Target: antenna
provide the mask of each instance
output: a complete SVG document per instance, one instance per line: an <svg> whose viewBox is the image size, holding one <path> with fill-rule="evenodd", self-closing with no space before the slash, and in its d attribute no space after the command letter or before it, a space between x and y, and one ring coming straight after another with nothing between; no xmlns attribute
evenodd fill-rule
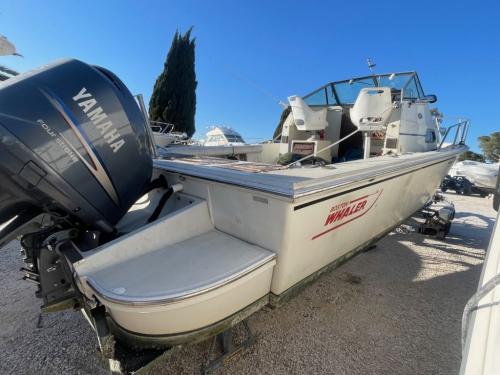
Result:
<svg viewBox="0 0 500 375"><path fill-rule="evenodd" d="M380 86L380 77L377 77L375 73L374 69L376 66L376 65L371 58L367 58L367 61L368 67L371 73L373 78L376 83L376 86Z"/></svg>
<svg viewBox="0 0 500 375"><path fill-rule="evenodd" d="M372 60L371 58L367 58L367 60L368 68L369 68L371 73L374 74L374 69L376 66L376 65Z"/></svg>

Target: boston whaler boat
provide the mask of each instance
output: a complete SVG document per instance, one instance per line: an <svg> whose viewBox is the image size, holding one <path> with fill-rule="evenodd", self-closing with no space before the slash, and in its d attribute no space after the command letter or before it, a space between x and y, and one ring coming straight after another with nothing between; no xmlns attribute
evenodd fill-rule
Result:
<svg viewBox="0 0 500 375"><path fill-rule="evenodd" d="M68 59L13 78L0 86L0 190L0 240L2 244L21 234L26 265L24 277L40 286L37 295L43 299L43 312L71 308L82 309L97 333L103 354L111 356L114 340L136 347L163 347L204 339L229 328L267 304L276 305L298 291L303 285L381 238L428 201L458 155L467 149L464 143L468 125L465 121L447 129L443 138L428 106L436 96L425 96L416 73L377 75L331 83L305 97L290 96L291 111L284 123L280 143L261 144L261 152L249 154L246 161L176 155L153 160L155 152L146 117L121 81L109 71ZM275 162L285 154L298 155L286 166ZM455 130L455 142L443 148L444 137Z"/></svg>

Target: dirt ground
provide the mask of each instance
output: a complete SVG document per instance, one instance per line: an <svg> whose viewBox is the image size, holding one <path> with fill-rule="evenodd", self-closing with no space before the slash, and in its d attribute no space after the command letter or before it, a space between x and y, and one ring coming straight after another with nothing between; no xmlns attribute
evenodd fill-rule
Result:
<svg viewBox="0 0 500 375"><path fill-rule="evenodd" d="M449 236L444 242L413 234L392 233L378 243L377 247L356 257L334 271L323 276L295 298L276 310L265 308L250 317L249 325L257 335L257 341L249 348L213 374L457 374L461 359L460 334L462 309L477 287L485 252L496 216L490 199L444 194L456 204L457 213ZM80 313L67 312L44 316L39 327L39 300L34 298L34 285L21 281L19 243L15 241L0 251L0 374L7 374L103 374L107 373L96 355L97 342L91 329ZM150 373L181 374L199 373L201 365L205 362L211 340L182 349L156 363Z"/></svg>

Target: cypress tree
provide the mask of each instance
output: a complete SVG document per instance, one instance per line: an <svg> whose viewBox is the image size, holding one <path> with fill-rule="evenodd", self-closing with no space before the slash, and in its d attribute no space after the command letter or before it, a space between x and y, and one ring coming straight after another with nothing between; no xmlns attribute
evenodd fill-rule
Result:
<svg viewBox="0 0 500 375"><path fill-rule="evenodd" d="M174 36L173 40L164 65L164 69L157 79L155 83L153 91L149 104L149 116L151 120L171 123L175 125L175 130L186 132L188 136L192 136L195 131L196 91L197 84L195 70L195 38L191 39L192 26L183 36L177 31Z"/></svg>

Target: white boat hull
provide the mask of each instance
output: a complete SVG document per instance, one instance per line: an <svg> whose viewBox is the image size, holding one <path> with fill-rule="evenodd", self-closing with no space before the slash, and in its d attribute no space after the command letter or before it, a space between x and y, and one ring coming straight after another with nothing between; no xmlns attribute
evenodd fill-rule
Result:
<svg viewBox="0 0 500 375"><path fill-rule="evenodd" d="M181 300L176 302L154 305L137 306L117 303L108 301L106 305L115 323L129 331L146 335L173 335L199 329L215 323L239 311L268 294L273 268L275 261L268 263L247 275L212 291Z"/></svg>
<svg viewBox="0 0 500 375"><path fill-rule="evenodd" d="M290 172L299 182L293 184L294 196L276 192L276 181L291 179L278 171L273 175L260 176L268 182L259 184L256 173L248 180L261 188L245 186L245 173L237 174L222 168L217 170L218 177L199 178L195 168L188 173L185 164L158 162L155 173L164 175L171 185L182 183L184 191L177 199L191 200L186 207L106 245L74 266L81 290L90 300L94 295L105 306L116 328L133 335L168 343L170 336L192 338L191 333L215 325L265 297L277 301L329 265L369 244L411 215L428 201L461 150L427 153L396 160L380 161L361 169L361 163L350 170L345 162L346 172L334 171L333 176L304 180L300 175L304 173L321 173L315 170ZM226 275L224 280L214 280L213 275L203 276L206 268L214 268L216 275ZM244 265L235 260L242 259L238 252L255 254ZM214 256L192 267L188 265L203 254ZM188 285L192 278L198 280L195 286L182 290L175 289L175 285ZM204 246L210 233L216 233L219 242ZM307 193L307 183L314 182L314 191ZM234 265L225 263L235 253ZM163 261L166 267L157 267Z"/></svg>
<svg viewBox="0 0 500 375"><path fill-rule="evenodd" d="M430 199L442 179L447 173L455 159L452 155L447 160L393 177L378 178L383 182L378 183L362 180L346 189L338 189L337 192L327 190L288 201L281 197L251 190L236 189L232 186L207 181L204 190L208 193L204 198L211 202L212 216L216 227L222 231L276 253L277 263L273 275L271 293L279 295L306 277L402 221L410 216ZM370 194L364 209L326 225L325 224L332 208L357 199ZM184 184L186 191L191 191L190 177L185 176ZM198 182L193 183L193 194L195 187L199 189Z"/></svg>
<svg viewBox="0 0 500 375"><path fill-rule="evenodd" d="M154 138L155 144L161 147L166 147L175 141L177 141L175 137L168 133L161 133L153 132L153 136Z"/></svg>

